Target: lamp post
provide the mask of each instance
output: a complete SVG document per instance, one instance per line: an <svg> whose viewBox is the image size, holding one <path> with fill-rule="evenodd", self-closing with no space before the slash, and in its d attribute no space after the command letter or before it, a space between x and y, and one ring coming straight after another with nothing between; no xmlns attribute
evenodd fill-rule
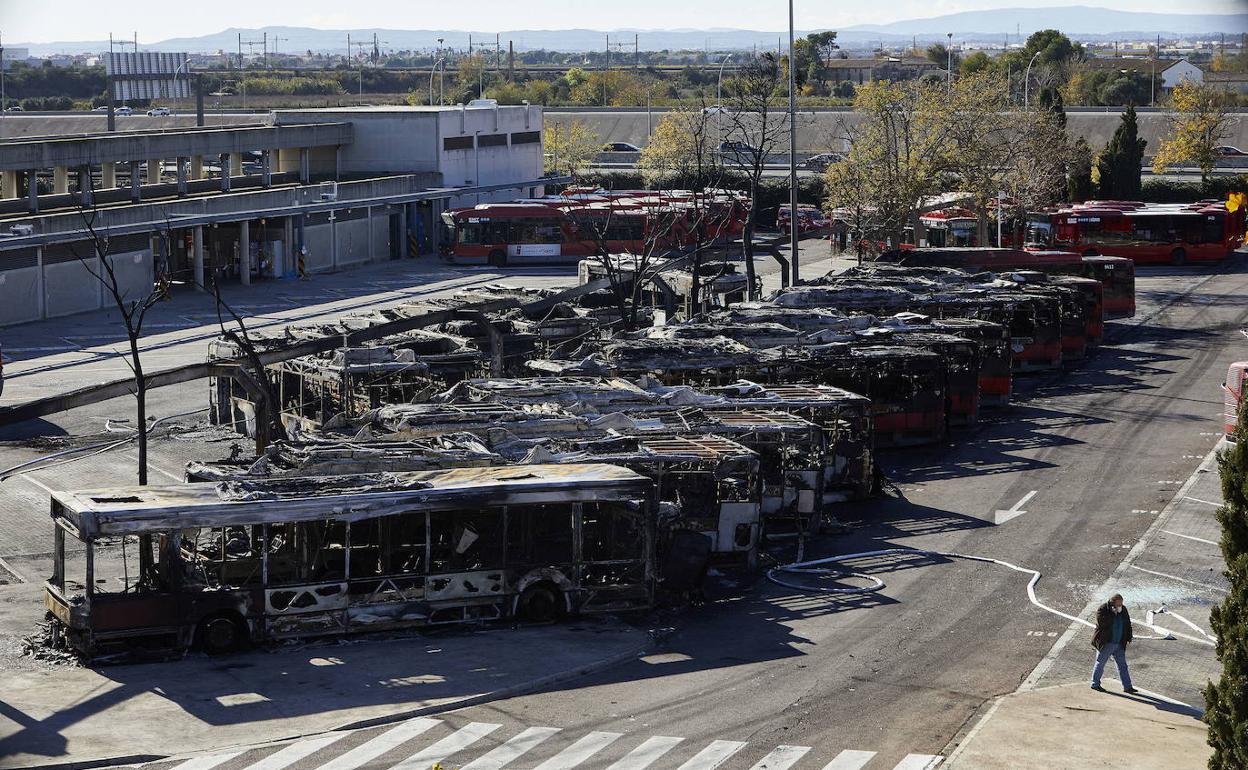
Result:
<svg viewBox="0 0 1248 770"><path fill-rule="evenodd" d="M952 33L947 33L947 37L948 41L947 46L947 86L951 87L952 73Z"/></svg>
<svg viewBox="0 0 1248 770"><path fill-rule="evenodd" d="M439 106L442 106L445 102L444 82L445 62L445 57L442 57L441 50L444 38L438 38L438 58L442 63L439 72Z"/></svg>
<svg viewBox="0 0 1248 770"><path fill-rule="evenodd" d="M791 259L790 281L795 285L799 279L799 233L797 208L798 190L796 155L796 128L795 115L796 111L795 76L794 19L794 1L789 0L789 64L788 69L790 150L789 165L790 187L790 210L791 218L790 237Z"/></svg>
<svg viewBox="0 0 1248 770"><path fill-rule="evenodd" d="M433 106L433 79L435 72L438 72L440 66L444 66L444 59L440 57L434 62L433 68L431 69L429 83L429 94L428 103ZM442 101L442 95L439 91L439 106Z"/></svg>
<svg viewBox="0 0 1248 770"><path fill-rule="evenodd" d="M1031 67L1035 60L1040 55L1041 51L1037 51L1031 58L1025 71L1024 86L1024 106L1026 110L1029 106L1029 75Z"/></svg>
<svg viewBox="0 0 1248 770"><path fill-rule="evenodd" d="M171 111L171 114L176 114L176 107L178 102L177 89L176 85L179 71L180 71L192 61L188 58L175 69L173 76L173 99L174 107ZM187 73L188 81L189 79L189 70L188 68Z"/></svg>
<svg viewBox="0 0 1248 770"><path fill-rule="evenodd" d="M717 132L722 143L723 139L723 135L721 123L722 117L722 79L724 67L728 60L732 58L732 54L730 53L723 57L719 70L717 86L716 119L716 124Z"/></svg>

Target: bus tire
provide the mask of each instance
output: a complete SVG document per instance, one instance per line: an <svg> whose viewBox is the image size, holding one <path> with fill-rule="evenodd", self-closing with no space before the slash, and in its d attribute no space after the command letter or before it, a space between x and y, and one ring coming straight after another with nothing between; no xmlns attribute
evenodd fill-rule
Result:
<svg viewBox="0 0 1248 770"><path fill-rule="evenodd" d="M517 608L520 618L526 622L539 623L549 623L558 619L564 614L564 605L563 596L556 586L548 582L539 582L525 588L520 595Z"/></svg>
<svg viewBox="0 0 1248 770"><path fill-rule="evenodd" d="M507 263L506 253L501 250L495 249L490 252L487 258L488 265L494 267L505 267Z"/></svg>
<svg viewBox="0 0 1248 770"><path fill-rule="evenodd" d="M1180 248L1176 248L1171 253L1171 264L1174 266L1182 266L1186 264L1186 253L1184 249Z"/></svg>
<svg viewBox="0 0 1248 770"><path fill-rule="evenodd" d="M245 625L242 618L233 613L220 613L203 618L198 625L196 631L196 642L203 651L210 655L222 655L237 651L242 647L246 638Z"/></svg>

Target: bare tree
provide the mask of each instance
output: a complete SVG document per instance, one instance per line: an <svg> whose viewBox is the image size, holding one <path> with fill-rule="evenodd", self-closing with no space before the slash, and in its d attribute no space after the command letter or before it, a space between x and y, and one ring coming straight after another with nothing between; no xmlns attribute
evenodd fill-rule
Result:
<svg viewBox="0 0 1248 770"><path fill-rule="evenodd" d="M215 271L211 280L211 289L214 297L218 322L223 338L232 343L247 363L246 369L240 362L235 372L235 377L254 400L257 407L255 437L256 454L261 456L272 439L286 439L285 429L281 419L281 402L275 385L261 359L244 320L222 297L219 279ZM222 311L230 316L237 328L233 329L228 327Z"/></svg>
<svg viewBox="0 0 1248 770"><path fill-rule="evenodd" d="M745 174L750 197L743 233L743 252L750 299L756 299L758 289L753 238L757 223L759 193L766 163L788 136L788 111L772 104L785 82L780 65L774 54L766 53L746 62L724 86L728 93L729 125L720 153L724 161L730 161Z"/></svg>
<svg viewBox="0 0 1248 770"><path fill-rule="evenodd" d="M120 314L127 337L128 355L125 360L134 378L134 394L136 401L136 434L138 458L138 485L148 484L148 434L146 394L147 388L139 343L148 311L161 301L167 298L169 283L167 275L155 275L152 284L137 290L127 284L119 274L110 250L112 240L108 230L98 227L98 210L93 189L77 192L75 203L88 236L90 254L84 254L71 243L70 251L91 276L102 286Z"/></svg>

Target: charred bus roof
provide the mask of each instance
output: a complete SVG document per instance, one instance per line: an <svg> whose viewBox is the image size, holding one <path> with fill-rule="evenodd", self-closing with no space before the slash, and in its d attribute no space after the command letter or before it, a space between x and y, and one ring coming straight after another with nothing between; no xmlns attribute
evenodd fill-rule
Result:
<svg viewBox="0 0 1248 770"><path fill-rule="evenodd" d="M443 510L511 504L641 499L651 492L651 482L643 476L619 466L595 463L462 468L446 470L166 486L135 486L82 491L57 491L52 494L52 515L83 539L193 528L231 526L326 519L359 520L422 509Z"/></svg>

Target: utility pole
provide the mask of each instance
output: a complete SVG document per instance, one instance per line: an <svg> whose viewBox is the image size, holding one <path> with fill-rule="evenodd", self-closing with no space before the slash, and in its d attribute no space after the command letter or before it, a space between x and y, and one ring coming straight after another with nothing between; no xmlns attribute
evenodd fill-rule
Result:
<svg viewBox="0 0 1248 770"><path fill-rule="evenodd" d="M640 69L639 62L639 35L635 32L634 39L634 66L635 70Z"/></svg>
<svg viewBox="0 0 1248 770"><path fill-rule="evenodd" d="M344 59L344 64L349 64L351 57L352 44L351 40L351 36L349 32L347 34L347 41L346 56Z"/></svg>
<svg viewBox="0 0 1248 770"><path fill-rule="evenodd" d="M238 69L241 71L243 67L242 42L241 31L238 35L238 55L237 53L238 60Z"/></svg>
<svg viewBox="0 0 1248 770"><path fill-rule="evenodd" d="M1150 107L1155 106L1156 78L1156 71L1160 48L1160 35L1158 34L1156 40L1153 57L1151 78L1150 87Z"/></svg>
<svg viewBox="0 0 1248 770"><path fill-rule="evenodd" d="M947 87L951 88L952 72L952 33L947 33L948 42L947 49Z"/></svg>
<svg viewBox="0 0 1248 770"><path fill-rule="evenodd" d="M508 82L514 82L514 41L509 40L508 69Z"/></svg>
<svg viewBox="0 0 1248 770"><path fill-rule="evenodd" d="M4 111L7 107L5 94L4 49L1 37L0 39L0 119L6 116Z"/></svg>
<svg viewBox="0 0 1248 770"><path fill-rule="evenodd" d="M788 72L790 153L789 164L790 186L790 211L791 219L790 234L791 264L790 279L794 285L799 281L799 234L797 204L798 196L796 154L796 114L794 26L794 0L789 0L789 57ZM755 287L750 287L751 295Z"/></svg>
<svg viewBox="0 0 1248 770"><path fill-rule="evenodd" d="M608 84L610 68L610 39L609 32L606 36L606 50L605 69L603 79L603 107L608 106Z"/></svg>

